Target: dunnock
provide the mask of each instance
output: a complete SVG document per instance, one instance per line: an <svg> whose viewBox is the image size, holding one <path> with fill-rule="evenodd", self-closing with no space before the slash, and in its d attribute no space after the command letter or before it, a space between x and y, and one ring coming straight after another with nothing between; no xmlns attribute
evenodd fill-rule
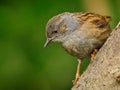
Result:
<svg viewBox="0 0 120 90"><path fill-rule="evenodd" d="M80 12L72 13L67 12L60 14L56 16L55 16L49 20L46 26L46 34L47 40L44 46L45 47L51 42L56 42L56 41L61 43L64 49L70 54L78 58L78 65L77 70L76 77L73 83L74 85L77 82L80 76L80 66L82 59L89 56L94 50L95 49L100 48L104 43L108 37L110 33L110 28L109 24L110 18L109 16L103 16L98 14L85 12L86 13Z"/></svg>

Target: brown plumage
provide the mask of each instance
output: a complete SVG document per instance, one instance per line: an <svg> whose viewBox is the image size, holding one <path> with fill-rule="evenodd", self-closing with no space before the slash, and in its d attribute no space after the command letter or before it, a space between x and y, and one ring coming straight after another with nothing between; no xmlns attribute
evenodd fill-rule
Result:
<svg viewBox="0 0 120 90"><path fill-rule="evenodd" d="M78 66L78 70L76 76L76 78L74 84L77 82L79 75L79 70L80 64L82 59L89 56L93 51L94 49L99 48L102 46L108 37L110 33L110 28L109 24L110 18L109 16L103 16L98 14L92 13L85 12L87 13L80 12L72 13L66 12L64 13L63 13L53 17L53 18L48 21L46 28L46 32L47 40L44 46L46 47L46 46L49 42L54 41L60 42L65 50L70 54L78 58L79 63Z"/></svg>

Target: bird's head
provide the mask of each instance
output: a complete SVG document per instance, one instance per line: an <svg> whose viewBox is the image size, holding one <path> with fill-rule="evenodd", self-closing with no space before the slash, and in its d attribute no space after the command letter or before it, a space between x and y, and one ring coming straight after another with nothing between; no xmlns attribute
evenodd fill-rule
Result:
<svg viewBox="0 0 120 90"><path fill-rule="evenodd" d="M45 48L50 42L54 41L55 43L55 41L59 42L63 42L65 39L66 41L66 39L71 33L72 32L77 29L79 24L76 18L76 17L73 16L72 13L65 12L65 13L60 14L56 16L55 16L49 20L46 26L46 35L47 39L45 44L44 45Z"/></svg>

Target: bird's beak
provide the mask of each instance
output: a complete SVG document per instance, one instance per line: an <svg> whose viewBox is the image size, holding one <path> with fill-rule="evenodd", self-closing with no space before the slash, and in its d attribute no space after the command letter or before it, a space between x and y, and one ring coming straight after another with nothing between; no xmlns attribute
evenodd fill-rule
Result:
<svg viewBox="0 0 120 90"><path fill-rule="evenodd" d="M46 47L52 40L53 39L47 38L46 43L45 41L44 47Z"/></svg>
<svg viewBox="0 0 120 90"><path fill-rule="evenodd" d="M51 38L47 38L46 43L45 41L44 47L46 47L50 42L56 38L56 36L55 36Z"/></svg>

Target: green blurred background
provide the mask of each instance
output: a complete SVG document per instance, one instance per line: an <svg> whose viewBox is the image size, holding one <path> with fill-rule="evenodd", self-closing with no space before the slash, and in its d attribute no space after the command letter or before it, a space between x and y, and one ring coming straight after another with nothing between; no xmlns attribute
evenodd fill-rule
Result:
<svg viewBox="0 0 120 90"><path fill-rule="evenodd" d="M120 0L0 0L0 90L69 90L72 86L72 81L74 78L76 71L77 63L76 58L75 58L68 54L64 51L60 44L56 43L54 43L50 44L48 48L43 48L44 43L46 39L45 34L45 27L48 20L53 16L63 12L79 12L83 11L92 12L98 13L104 15L110 15L112 18L111 26L113 29L118 22L120 18ZM82 73L89 61L87 58L82 64L82 69L81 67Z"/></svg>

